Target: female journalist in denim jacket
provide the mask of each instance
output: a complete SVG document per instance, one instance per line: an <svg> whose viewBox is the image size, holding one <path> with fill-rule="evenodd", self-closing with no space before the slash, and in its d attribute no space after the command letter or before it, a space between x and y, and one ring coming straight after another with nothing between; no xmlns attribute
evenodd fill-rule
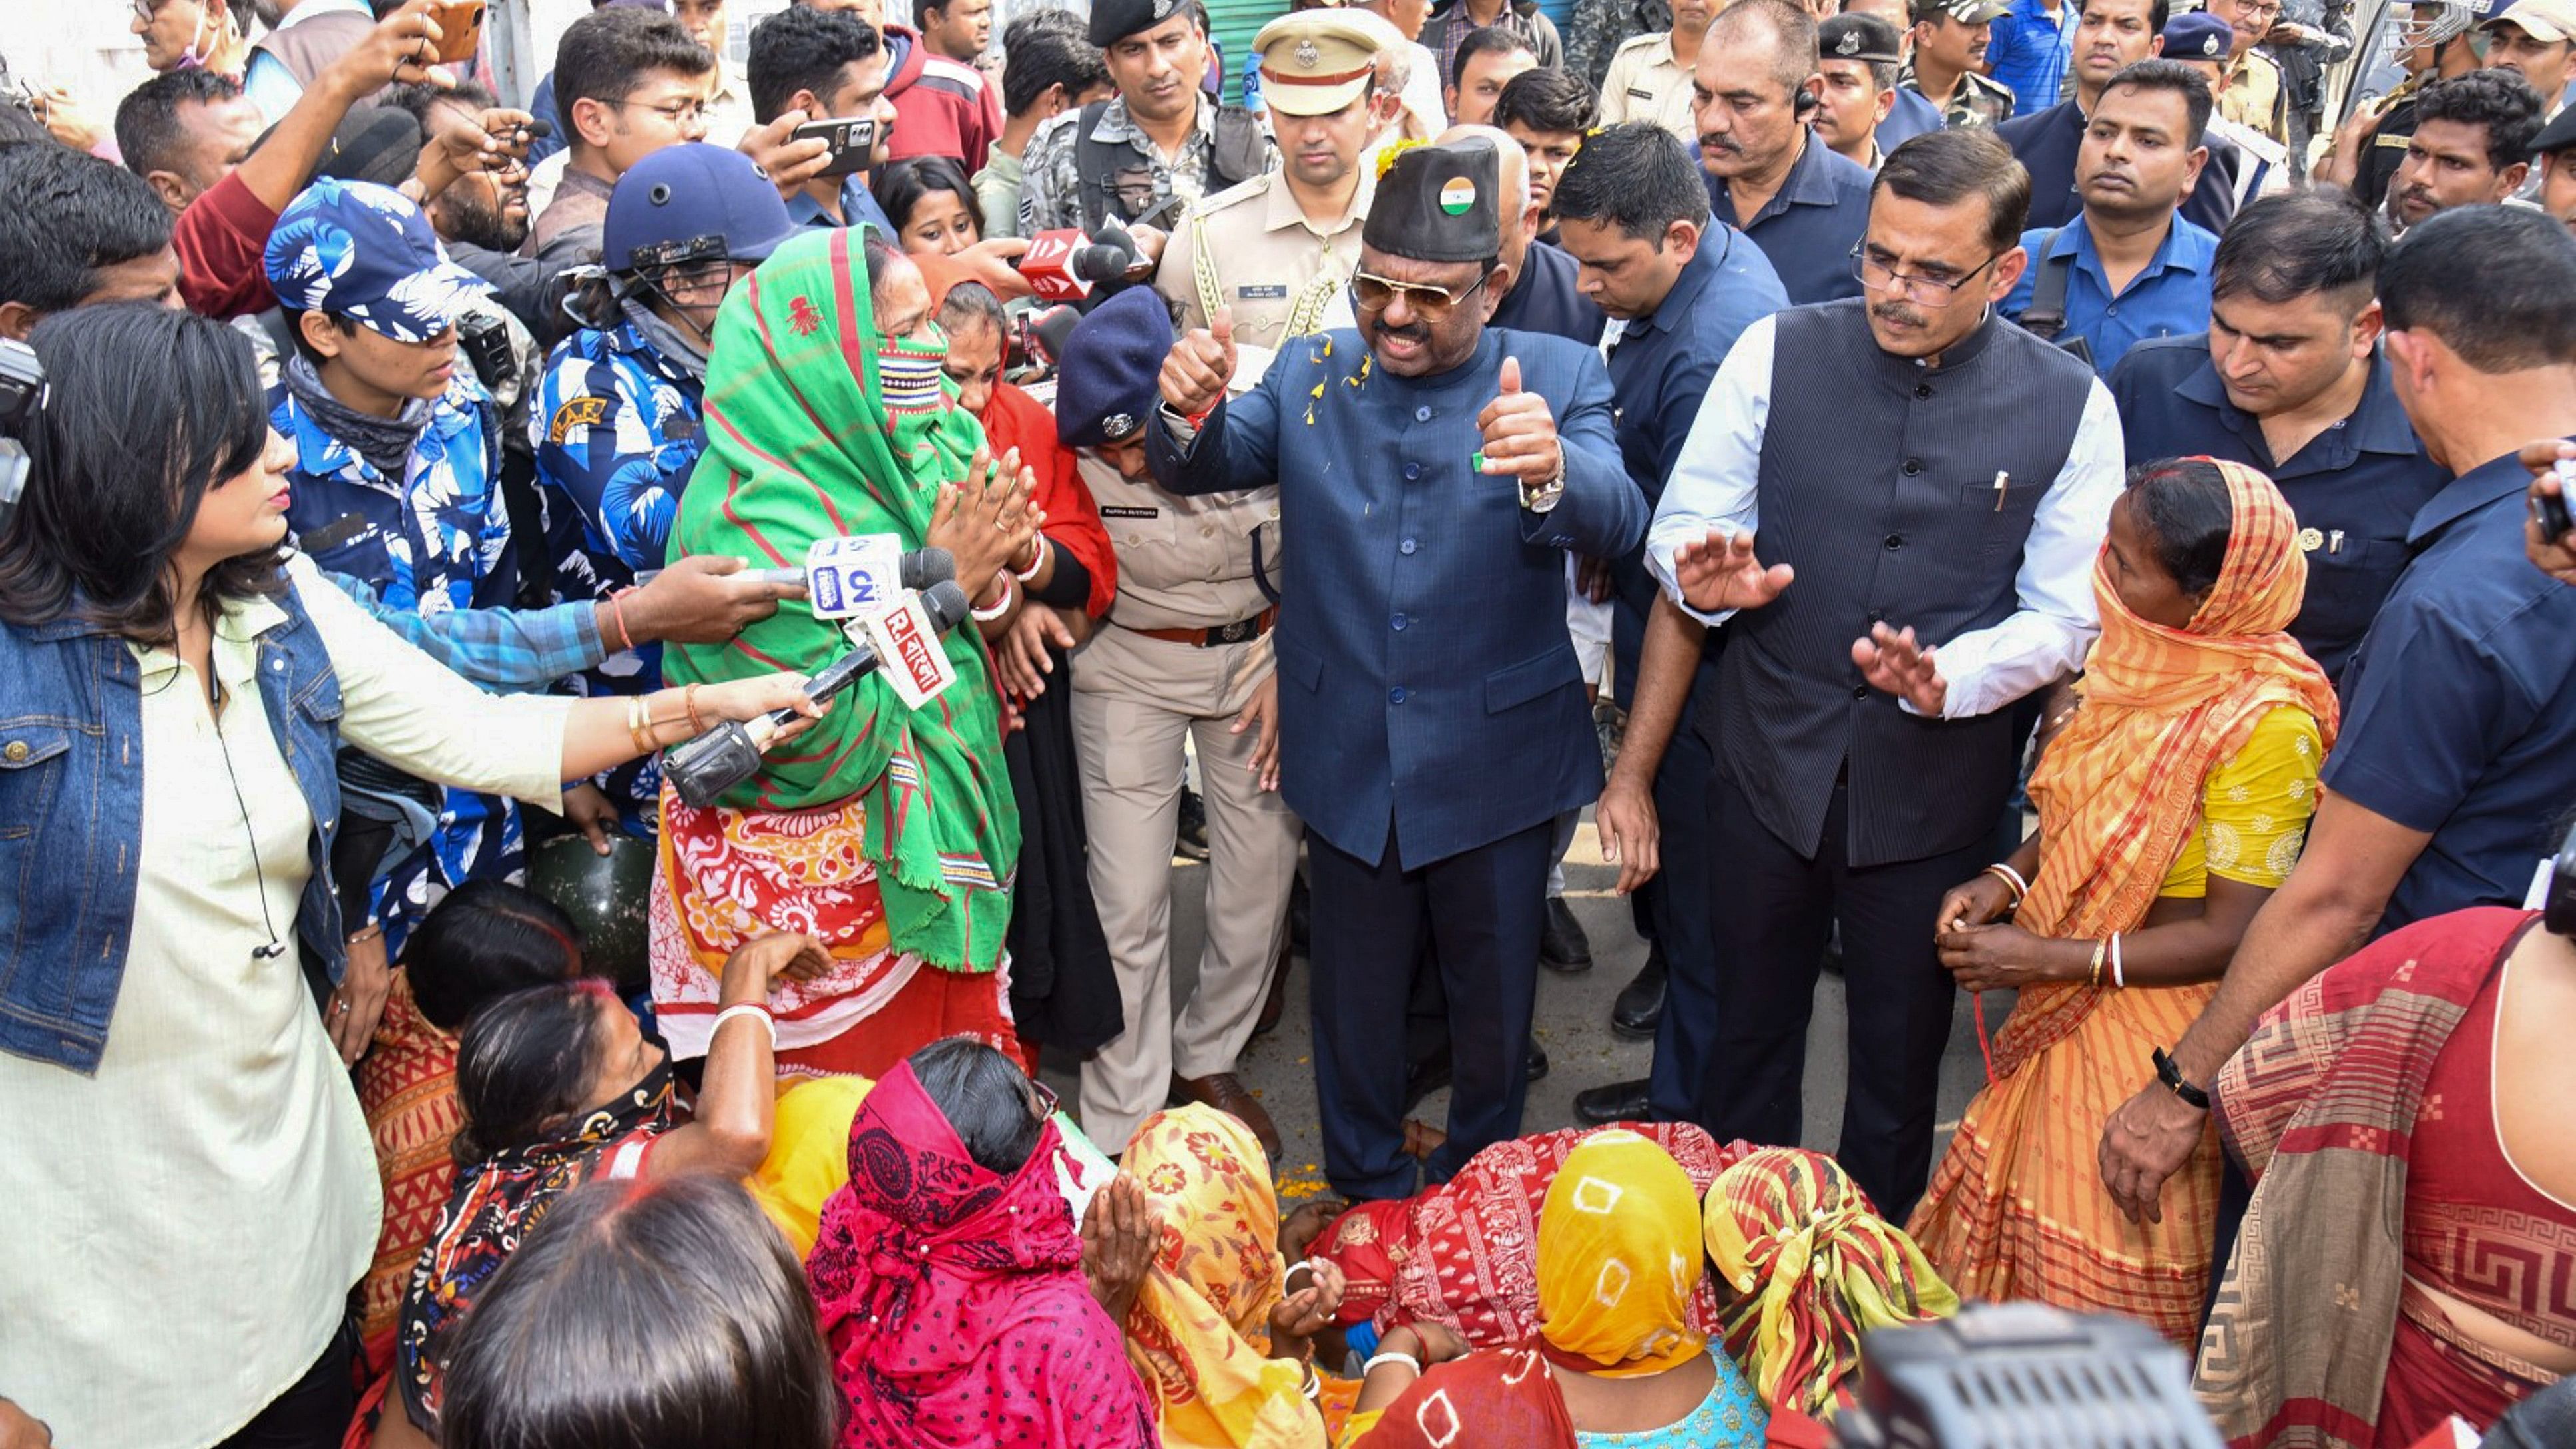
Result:
<svg viewBox="0 0 2576 1449"><path fill-rule="evenodd" d="M345 940L324 869L339 810L332 756L343 741L424 778L554 805L561 780L581 778L722 719L741 719L804 699L787 674L658 693L635 719L626 700L484 695L401 642L283 548L290 450L271 434L249 342L217 322L133 303L73 310L41 325L32 342L51 378L50 400L17 429L31 465L23 500L0 524L0 1192L14 1229L0 1271L0 1390L67 1444L206 1446L254 1425L278 1443L336 1443L348 1416L346 1293L367 1268L381 1213L369 1134L321 1014L349 1010L336 984L317 1012L308 984L340 981Z"/></svg>

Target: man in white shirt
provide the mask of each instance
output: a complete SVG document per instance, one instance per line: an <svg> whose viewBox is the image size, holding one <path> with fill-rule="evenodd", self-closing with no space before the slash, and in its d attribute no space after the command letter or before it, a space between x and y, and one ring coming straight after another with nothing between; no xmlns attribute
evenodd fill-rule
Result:
<svg viewBox="0 0 2576 1449"><path fill-rule="evenodd" d="M2088 367L1996 315L2028 261L2017 241L2028 203L2028 176L1990 132L1957 129L1913 138L1882 165L1857 260L1863 297L1789 309L1749 326L1722 365L1671 475L1647 539L1648 568L1685 612L1728 632L1714 717L1695 721L1715 754L1710 855L1729 864L1711 880L1718 1024L1698 1119L1722 1140L1799 1141L1807 1019L1829 932L1839 925L1848 984L1849 1086L1838 1158L1891 1221L1905 1220L1929 1173L1937 1081L1957 991L1938 963L1930 924L1943 893L1988 863L2028 725L2007 707L2079 666L2099 626L2090 575L2124 473L2117 410ZM1637 694L1681 695L1652 681L1696 667L1692 642L1649 634Z"/></svg>
<svg viewBox="0 0 2576 1449"><path fill-rule="evenodd" d="M1693 71L1702 41L1718 7L1714 0L1680 0L1672 6L1673 24L1667 32L1634 37L1621 44L1611 58L1600 92L1601 123L1608 125L1636 119L1657 122L1689 143L1698 139L1692 104Z"/></svg>

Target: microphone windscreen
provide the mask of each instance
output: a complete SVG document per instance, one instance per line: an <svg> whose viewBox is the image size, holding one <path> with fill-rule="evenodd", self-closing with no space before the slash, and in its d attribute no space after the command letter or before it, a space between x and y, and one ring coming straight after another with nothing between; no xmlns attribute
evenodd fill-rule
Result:
<svg viewBox="0 0 2576 1449"><path fill-rule="evenodd" d="M1106 283L1121 280L1137 258L1126 248L1112 244L1096 244L1075 250L1068 269L1076 276L1095 283Z"/></svg>
<svg viewBox="0 0 2576 1449"><path fill-rule="evenodd" d="M921 594L923 605L938 632L945 633L967 617L971 607L968 596L960 584L952 578L934 583Z"/></svg>
<svg viewBox="0 0 2576 1449"><path fill-rule="evenodd" d="M905 552L901 561L901 586L916 590L923 590L937 583L952 580L956 577L954 559L949 550L933 547Z"/></svg>
<svg viewBox="0 0 2576 1449"><path fill-rule="evenodd" d="M1061 358L1071 332L1081 319L1082 313L1070 305L1060 305L1038 315L1033 330L1036 340L1050 362Z"/></svg>

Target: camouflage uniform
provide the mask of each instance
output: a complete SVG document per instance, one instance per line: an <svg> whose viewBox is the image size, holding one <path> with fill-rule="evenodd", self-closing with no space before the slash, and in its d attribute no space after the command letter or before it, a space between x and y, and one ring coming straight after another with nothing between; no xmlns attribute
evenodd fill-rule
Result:
<svg viewBox="0 0 2576 1449"><path fill-rule="evenodd" d="M1124 98L1114 99L1101 112L1092 135L1101 142L1122 143L1127 148L1117 172L1118 208L1127 218L1143 217L1176 195L1182 204L1152 218L1151 224L1168 230L1206 194L1210 158L1215 144L1217 107L1202 95L1193 128L1179 154L1167 163L1146 135L1131 123ZM1024 156L1020 209L1021 235L1034 236L1041 230L1085 227L1078 143L1079 110L1071 110L1046 123L1029 141Z"/></svg>
<svg viewBox="0 0 2576 1449"><path fill-rule="evenodd" d="M1993 126L2013 116L2016 100L2011 89L1977 72L1971 71L1963 74L1960 85L1950 101L1944 104L1933 98L1944 114L1945 124L1951 128ZM1897 85L1923 94L1917 81L1913 62L1909 59L1899 71Z"/></svg>
<svg viewBox="0 0 2576 1449"><path fill-rule="evenodd" d="M1612 55L1625 42L1635 37L1668 31L1673 23L1667 0L1576 0L1563 36L1565 69L1586 79L1597 92L1601 90Z"/></svg>

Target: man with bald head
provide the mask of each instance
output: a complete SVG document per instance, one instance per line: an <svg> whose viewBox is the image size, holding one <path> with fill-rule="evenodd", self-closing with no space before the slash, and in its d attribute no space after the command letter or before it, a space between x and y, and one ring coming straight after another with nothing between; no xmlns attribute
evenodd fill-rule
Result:
<svg viewBox="0 0 2576 1449"><path fill-rule="evenodd" d="M1803 10L1774 0L1741 0L1716 16L1697 59L1693 77L1694 111L1704 174L1716 219L1742 229L1769 257L1793 304L1805 304L1858 295L1861 289L1848 257L1867 226L1871 173L1815 138L1806 122L1821 93L1815 20Z"/></svg>
<svg viewBox="0 0 2576 1449"><path fill-rule="evenodd" d="M1559 336L1590 346L1598 343L1607 315L1583 296L1577 284L1578 266L1560 247L1537 239L1537 215L1529 208L1527 155L1518 140L1491 125L1461 125L1450 128L1438 138L1442 144L1472 137L1488 140L1496 146L1502 178L1498 204L1502 242L1499 264L1502 273L1490 325Z"/></svg>

